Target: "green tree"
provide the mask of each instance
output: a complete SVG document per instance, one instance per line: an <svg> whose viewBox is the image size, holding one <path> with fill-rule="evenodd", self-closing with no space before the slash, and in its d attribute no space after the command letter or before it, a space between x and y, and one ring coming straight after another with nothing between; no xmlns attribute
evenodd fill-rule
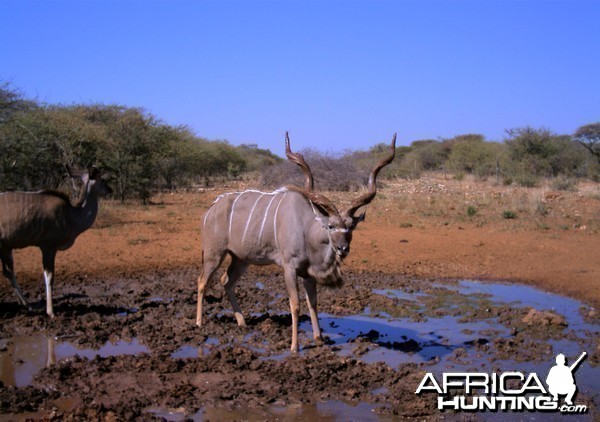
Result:
<svg viewBox="0 0 600 422"><path fill-rule="evenodd" d="M574 176L585 174L585 158L582 154L582 149L580 145L572 140L570 136L555 134L546 129L537 130L529 127L507 130L509 138L505 140L513 169L517 178L521 178L529 183L537 177L549 177L561 175Z"/></svg>
<svg viewBox="0 0 600 422"><path fill-rule="evenodd" d="M21 93L8 82L0 82L0 125L9 121L17 115L17 114L37 108L37 104L33 101L25 99Z"/></svg>
<svg viewBox="0 0 600 422"><path fill-rule="evenodd" d="M530 127L523 127L525 128L510 129L506 131L509 137L505 140L511 160L520 165L522 171L535 176L547 176L551 175L551 171L550 158L558 152L556 146L553 140L555 135L547 129L543 129L537 130Z"/></svg>
<svg viewBox="0 0 600 422"><path fill-rule="evenodd" d="M195 144L194 141L195 137L187 127L174 127L166 125L161 125L154 130L162 149L156 158L156 164L160 175L164 181L165 187L172 190L184 186L188 185L192 177Z"/></svg>
<svg viewBox="0 0 600 422"><path fill-rule="evenodd" d="M600 122L585 125L578 128L574 135L574 139L587 149L596 159L600 165Z"/></svg>
<svg viewBox="0 0 600 422"><path fill-rule="evenodd" d="M35 190L43 188L57 188L65 174L65 164L67 164L61 145L57 140L57 134L63 134L67 129L57 122L54 115L45 109L40 107L16 114L7 122L0 126L0 153L1 157L0 162L3 188L14 189Z"/></svg>
<svg viewBox="0 0 600 422"><path fill-rule="evenodd" d="M500 147L497 143L486 142L483 135L467 134L469 135L459 135L448 142L451 146L451 151L448 158L449 167L458 173L468 173L483 177L491 175L495 172L500 153Z"/></svg>
<svg viewBox="0 0 600 422"><path fill-rule="evenodd" d="M274 154L270 150L259 148L257 144L243 144L235 148L242 157L246 163L246 171L259 171L264 168L282 162L282 158Z"/></svg>
<svg viewBox="0 0 600 422"><path fill-rule="evenodd" d="M431 170L437 170L442 169L444 163L448 157L449 152L445 147L445 145L441 142L433 140L421 140L412 142L411 145L414 156L419 162L419 166L421 169L426 171Z"/></svg>
<svg viewBox="0 0 600 422"><path fill-rule="evenodd" d="M99 158L105 166L114 172L116 179L116 193L123 201L127 196L136 195L144 202L149 198L151 189L155 181L157 172L155 163L156 153L161 151L158 139L151 128L155 121L153 116L146 114L143 110L118 106L110 106L105 111L109 114L108 119L105 123L105 132L101 142L102 153Z"/></svg>
<svg viewBox="0 0 600 422"><path fill-rule="evenodd" d="M210 141L200 138L196 138L192 151L191 150L193 166L191 172L197 177L202 179L205 186L210 184L211 178L218 177L227 177L238 171L245 171L246 168L244 159L237 149L229 144L227 141Z"/></svg>

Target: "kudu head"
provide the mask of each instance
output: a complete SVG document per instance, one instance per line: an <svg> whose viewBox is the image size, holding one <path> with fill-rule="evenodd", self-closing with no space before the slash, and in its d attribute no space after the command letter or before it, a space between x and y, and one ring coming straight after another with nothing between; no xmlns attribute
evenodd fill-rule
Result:
<svg viewBox="0 0 600 422"><path fill-rule="evenodd" d="M86 193L95 193L99 198L110 194L114 191L111 188L102 177L100 170L94 166L91 166L87 169L82 170L73 168L67 165L67 172L72 179L80 179L84 185Z"/></svg>
<svg viewBox="0 0 600 422"><path fill-rule="evenodd" d="M313 207L318 209L320 213L315 212L318 220L322 223L323 227L327 232L330 245L337 255L343 259L349 254L352 234L358 223L364 220L365 212L357 213L360 208L368 204L375 198L377 190L376 183L378 174L381 169L392 162L395 156L395 150L396 134L394 134L390 146L390 153L375 165L370 174L366 193L353 200L349 208L340 213L335 205L321 193L314 191L314 182L312 172L302 155L291 151L288 133L286 131L286 155L288 160L298 165L302 170L305 176L305 182L304 189L293 187L288 188L302 193L310 200Z"/></svg>

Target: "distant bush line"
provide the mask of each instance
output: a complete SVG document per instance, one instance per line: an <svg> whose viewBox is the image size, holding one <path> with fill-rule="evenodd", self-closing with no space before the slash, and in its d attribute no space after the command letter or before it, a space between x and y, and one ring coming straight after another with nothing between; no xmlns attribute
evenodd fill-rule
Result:
<svg viewBox="0 0 600 422"><path fill-rule="evenodd" d="M537 186L543 179L556 178L553 185L563 189L572 188L574 179L586 177L600 182L600 123L581 126L574 135L557 135L546 129L536 129L528 127L507 130L504 142L491 142L479 134L466 134L447 139L414 141L409 146L397 147L395 161L382 171L382 178L419 178L425 171L443 171L450 177L461 179L467 174L471 174L482 180L492 178L502 184L516 184L530 187ZM348 152L338 157L328 156L311 150L304 153L315 175L315 183L318 188L328 190L355 190L366 183L370 168L388 149L387 143L379 143L368 151ZM262 174L262 183L271 186L279 186L287 183L302 184L302 176L291 163L282 162Z"/></svg>
<svg viewBox="0 0 600 422"><path fill-rule="evenodd" d="M117 105L94 104L52 105L25 98L8 82L0 83L0 191L57 188L64 182L66 165L85 167L95 164L109 174L115 194L119 199L138 198L145 202L156 190L185 188L198 185L207 185L221 179L234 179L258 175L260 184L274 187L289 184L302 185L302 175L294 165L256 145L233 146L226 141L212 141L196 136L188 127L168 125L143 109ZM481 178L495 177L499 183L535 186L542 178L559 177L563 186L570 186L570 179L587 177L600 182L600 123L592 123L581 127L572 135L557 135L546 129L520 128L507 130L504 142L492 142L477 134L461 135L448 139L414 141L408 146L397 147L397 159L383 171L382 178L417 178L425 171L442 171L458 179L469 173ZM365 184L371 166L387 151L388 145L384 141L367 151L353 151L334 156L311 150L302 151L314 172L316 188L326 190L356 190Z"/></svg>
<svg viewBox="0 0 600 422"><path fill-rule="evenodd" d="M30 190L59 187L66 174L65 165L84 167L94 164L111 175L116 196L122 199L135 197L145 200L157 189L178 189L196 184L205 185L217 177L235 178L244 172L255 171L283 160L267 150L260 149L255 145L232 146L227 141L211 141L198 137L187 127L167 125L143 109L116 105L93 104L89 105L48 105L26 99L6 82L0 85L0 190Z"/></svg>

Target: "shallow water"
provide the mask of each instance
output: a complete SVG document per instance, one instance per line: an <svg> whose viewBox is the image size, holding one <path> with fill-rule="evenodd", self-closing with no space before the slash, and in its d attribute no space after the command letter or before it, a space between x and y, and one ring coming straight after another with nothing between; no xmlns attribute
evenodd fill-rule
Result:
<svg viewBox="0 0 600 422"><path fill-rule="evenodd" d="M580 330L589 330L598 334L600 333L600 326L589 324L584 321L581 309L589 308L576 300L540 290L534 287L516 284L494 283L486 283L474 281L464 280L458 283L457 291L461 294L466 295L477 294L489 296L494 302L500 302L510 304L519 307L530 307L540 310L551 310L564 316L568 322L569 328L574 328ZM451 289L456 286L444 286Z"/></svg>
<svg viewBox="0 0 600 422"><path fill-rule="evenodd" d="M397 366L402 363L417 363L428 362L437 357L442 359L458 347L464 347L469 342L475 342L492 331L498 335L508 335L510 331L507 327L498 326L494 321L459 323L457 317L447 316L436 318L429 318L424 322L415 322L408 319L380 318L363 315L343 317L336 317L326 314L321 314L319 319L325 335L338 346L342 348L342 354L351 355L356 343L350 342L360 336L369 336L378 346L362 355L360 359L368 363L381 361L393 367ZM312 332L310 322L304 322L299 327L308 333ZM417 343L419 350L412 350L415 343L406 343L412 340ZM460 330L455 329L460 326Z"/></svg>
<svg viewBox="0 0 600 422"><path fill-rule="evenodd" d="M219 345L219 339L210 337L203 343L203 346L199 347L190 345L186 345L181 347L171 354L171 357L175 359L184 358L192 358L201 357L206 354L208 354L213 347Z"/></svg>
<svg viewBox="0 0 600 422"><path fill-rule="evenodd" d="M236 409L208 408L202 409L193 415L187 415L183 409L173 409L147 408L146 412L156 417L169 422L191 421L235 421L239 420L248 421L283 420L291 422L298 422L310 420L329 421L337 421L348 420L364 422L394 420L394 419L380 415L374 412L373 406L365 403L348 403L341 401L334 400L318 403L314 405L301 404L281 405L273 405L260 409L250 409L240 408Z"/></svg>
<svg viewBox="0 0 600 422"><path fill-rule="evenodd" d="M99 349L80 348L68 342L57 340L53 337L47 337L41 334L29 337L15 337L8 339L0 339L0 381L8 386L24 387L32 383L33 378L40 370L66 358L77 356L84 358L92 359L96 356L106 357L111 356L140 354L150 351L135 338L131 342L119 341L114 343L108 342Z"/></svg>
<svg viewBox="0 0 600 422"><path fill-rule="evenodd" d="M410 301L426 315L422 318L394 317L384 312L366 308L363 314L342 317L321 313L319 317L324 334L340 354L357 357L367 363L382 361L392 367L405 363L422 363L424 372L480 372L509 371L536 372L542 380L554 364L554 357L559 353L564 353L570 363L585 350L591 354L600 333L600 326L586 322L580 309L589 309L580 302L528 286L513 284L461 281L447 284L437 283L425 285L425 290L375 290L374 293L393 298ZM515 308L532 307L538 310L550 310L564 316L568 324L561 334L561 340L544 340L552 347L552 353L533 362L522 362L519 358L499 360L494 356L494 346L484 351L476 345L491 343L494 339L511 337L511 328L498 322L497 318L487 317L462 318L456 310L466 305L468 309L484 308L491 305ZM0 339L0 380L6 385L27 386L41 369L58 361L76 355L88 358L151 352L136 339L131 342L108 343L98 350L80 349L66 340L37 336ZM329 401L312 406L273 406L263 409L238 409L231 411L222 409L204 408L194 415L186 415L177 409L148 409L149 414L171 420L181 420L192 417L196 420L241 418L252 419L278 418L289 420L299 420L316 417L326 420L354 419L369 420L382 420L373 412L374 407L365 403L356 405L335 401ZM600 367L593 368L585 359L577 370L575 375L579 392L593 398L598 407L600 400ZM184 345L171 354L171 358L199 358L214 349L222 346L218 338L209 338L201 345ZM309 320L300 324L301 344L311 343L312 329ZM253 349L265 359L285 359L290 353L270 354L266 344L264 349ZM432 313L430 300L437 296L442 300L436 305L442 312ZM234 341L250 345L253 332Z"/></svg>
<svg viewBox="0 0 600 422"><path fill-rule="evenodd" d="M555 356L562 352L567 358L567 365L571 364L584 352L591 354L596 346L595 342L600 336L600 326L586 322L581 312L590 308L575 300L527 286L517 284L491 283L463 280L454 285L436 283L434 287L450 290L466 297L480 297L495 304L502 304L514 307L530 307L539 310L550 310L565 317L568 326L563 330L564 337L560 340L546 340L552 347L552 354L541 361L529 362L521 362L515 356L515 360L498 360L493 357L493 350L488 353L473 350L473 347L465 347L464 354L458 359L447 360L443 351L439 354L440 360L426 370L436 373L470 371L477 367L477 372L491 372L495 369L505 372L509 371L536 372L543 381L550 370L555 364ZM600 405L600 367L593 367L584 359L574 374L578 391L593 399L597 406ZM458 334L466 329L477 331L472 322L462 323L446 319L450 324L433 329L436 335L441 335L455 345L465 338ZM391 290L381 290L376 293L417 302L427 296L422 292L409 293ZM411 323L410 326L418 331L434 328L437 323L430 319L424 323ZM501 330L500 336L507 334L508 327L494 325L493 319L476 322L485 330L486 322ZM391 364L395 362L392 351L383 351L381 358ZM395 356L396 362L416 361L404 356ZM399 320L393 320L390 324L398 324ZM472 336L477 337L476 331Z"/></svg>
<svg viewBox="0 0 600 422"><path fill-rule="evenodd" d="M555 356L559 353L566 354L569 363L573 361L584 351L591 353L594 342L600 335L600 326L586 322L580 310L590 309L578 301L531 287L516 284L490 283L463 280L455 284L434 283L434 287L457 295L458 299L453 297L445 304L440 304L441 308L454 309L462 303L467 303L471 306L508 306L512 308L532 307L538 310L550 310L565 317L568 325L563 331L564 339L543 341L552 346L552 354L532 362L521 362L519 358L499 360L495 357L493 346L487 352L477 348L477 344L486 344L494 339L511 336L511 328L502 324L495 318L476 318L472 321L462 319L458 316L427 317L425 321L416 321L411 318L395 318L381 311L375 312L368 307L363 314L341 317L321 313L319 318L324 334L341 355L360 355L360 359L367 363L382 361L393 367L406 363L424 364L423 371L439 374L446 372L497 372L520 371L526 373L536 372L543 381L554 362ZM349 416L363 420L384 420L381 416L373 413L374 407L363 402L356 409L344 403L331 401L315 406L300 406L291 414L286 414L286 419L299 420L313 415L332 420L340 420ZM210 419L235 419L242 415L251 419L261 419L279 416L274 407L267 409L238 409L234 410L214 409L204 409L194 416L195 420ZM598 406L600 387L600 367L593 367L585 361L576 369L575 377L579 392L593 399ZM378 294L419 303L435 293L416 291L387 290L374 290ZM313 331L309 320L300 323L300 336L309 343ZM268 355L264 359L282 359L289 355L288 351L278 355ZM557 420L563 416L559 414L544 414L544 420ZM571 415L578 420L590 420L587 415ZM540 420L534 413L526 416L524 420ZM501 415L488 414L485 418L499 419ZM176 420L180 415L172 415L166 419ZM454 353L458 348L461 352L458 359ZM219 347L214 338L210 346Z"/></svg>

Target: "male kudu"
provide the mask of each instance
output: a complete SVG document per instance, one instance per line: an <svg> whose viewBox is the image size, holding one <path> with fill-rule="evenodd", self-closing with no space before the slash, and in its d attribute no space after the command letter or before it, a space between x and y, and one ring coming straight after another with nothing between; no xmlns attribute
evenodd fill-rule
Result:
<svg viewBox="0 0 600 422"><path fill-rule="evenodd" d="M300 166L305 176L305 188L288 186L269 193L252 190L225 194L218 197L204 216L202 234L202 256L203 268L198 280L197 325L202 326L202 304L205 290L211 277L228 254L232 260L221 280L233 308L238 325L245 326L245 321L235 296L234 289L236 282L250 264L257 265L277 264L283 268L286 288L289 296L292 319L292 352L298 352L298 332L299 304L297 278L302 278L305 290L315 341L322 341L317 312L317 284L329 287L340 287L343 283L341 272L342 261L349 253L353 230L364 217L364 213L355 216L358 209L370 203L376 196L376 181L379 171L394 159L396 134L394 134L390 147L390 153L373 168L370 175L366 193L352 201L350 207L342 212L324 195L314 190L312 172L301 154L291 152L288 134L286 132L286 155L290 161Z"/></svg>

